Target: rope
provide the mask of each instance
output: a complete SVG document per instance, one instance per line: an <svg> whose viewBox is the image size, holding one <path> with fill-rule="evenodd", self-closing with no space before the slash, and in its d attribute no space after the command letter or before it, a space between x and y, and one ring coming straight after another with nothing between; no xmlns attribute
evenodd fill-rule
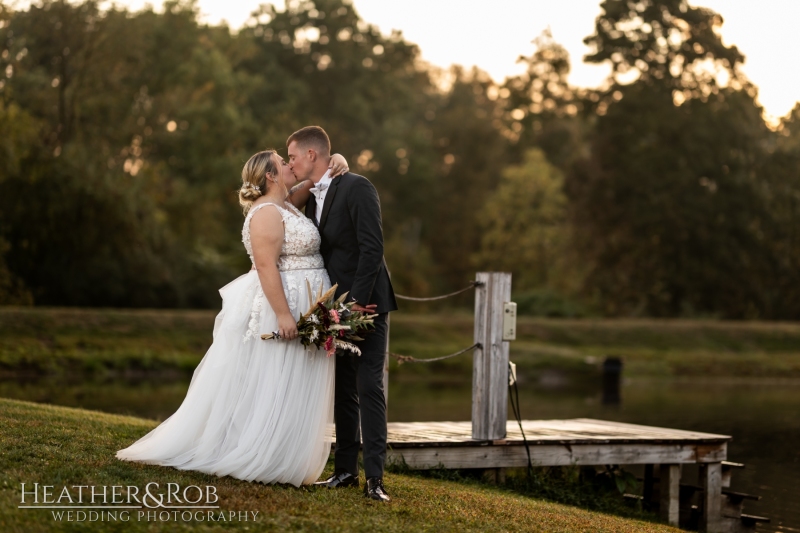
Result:
<svg viewBox="0 0 800 533"><path fill-rule="evenodd" d="M481 343L476 343L467 348L451 354L439 357L427 359L418 359L412 356L398 354L387 352L388 355L398 360L398 364L402 364L407 362L422 363L428 363L448 359L470 351L476 348L482 348ZM453 292L438 296L421 298L395 294L395 297L399 299L420 302L440 300L457 295L477 287L483 286L485 283L478 281L471 281L469 286Z"/></svg>
<svg viewBox="0 0 800 533"><path fill-rule="evenodd" d="M467 291L472 289L476 287L483 286L484 282L475 281L471 281L469 286L451 293L439 296L423 298L413 297L396 294L395 293L395 297L399 299L405 300L422 302L427 301L432 301L444 299Z"/></svg>
<svg viewBox="0 0 800 533"><path fill-rule="evenodd" d="M398 360L398 364L401 364L409 362L414 363L428 363L442 360L454 357L475 349L476 348L482 348L482 343L476 343L471 346L455 353L439 357L428 359L418 359L412 356L403 355L387 352L388 355Z"/></svg>

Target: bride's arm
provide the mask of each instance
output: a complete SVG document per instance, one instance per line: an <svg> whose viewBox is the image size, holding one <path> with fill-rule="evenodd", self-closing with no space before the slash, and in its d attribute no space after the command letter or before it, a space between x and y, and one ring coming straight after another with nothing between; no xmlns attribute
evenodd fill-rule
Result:
<svg viewBox="0 0 800 533"><path fill-rule="evenodd" d="M310 180L304 180L293 186L289 193L288 200L298 209L305 206L311 194L309 191L315 184ZM329 166L332 178L343 174L350 171L346 159L342 155L337 153L332 156Z"/></svg>
<svg viewBox="0 0 800 533"><path fill-rule="evenodd" d="M290 311L277 265L279 259L284 238L284 232L282 216L276 208L263 208L251 218L250 227L250 234L255 266L262 289L271 307L277 316L278 320L278 333L283 339L290 340L295 339L298 335L296 322Z"/></svg>

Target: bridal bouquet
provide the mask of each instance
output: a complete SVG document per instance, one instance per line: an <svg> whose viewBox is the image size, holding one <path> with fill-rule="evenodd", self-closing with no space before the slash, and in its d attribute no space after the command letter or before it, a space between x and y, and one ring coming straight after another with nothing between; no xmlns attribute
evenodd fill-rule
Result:
<svg viewBox="0 0 800 533"><path fill-rule="evenodd" d="M331 356L339 348L361 355L359 348L350 341L364 340L358 335L374 327L373 322L375 315L351 310L355 302L344 303L348 293L342 294L338 299L334 299L335 294L338 284L323 293L320 285L319 296L316 301L312 301L312 292L310 284L306 281L309 297L309 310L297 321L298 335L301 342L306 347L313 345L326 351L327 356ZM264 340L281 338L277 333L273 333L260 335Z"/></svg>

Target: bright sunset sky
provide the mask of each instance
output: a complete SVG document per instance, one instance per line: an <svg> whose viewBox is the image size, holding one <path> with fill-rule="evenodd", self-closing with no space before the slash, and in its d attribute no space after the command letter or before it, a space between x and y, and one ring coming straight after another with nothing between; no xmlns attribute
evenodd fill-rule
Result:
<svg viewBox="0 0 800 533"><path fill-rule="evenodd" d="M535 49L530 41L549 26L556 41L565 46L570 53L573 66L570 80L572 84L587 87L598 86L608 73L608 67L583 64L582 57L588 51L581 40L593 31L595 17L600 13L599 0L353 0L356 9L363 19L389 34L393 28L401 30L407 40L419 45L424 60L443 67L453 64L476 65L499 81L522 70L515 62L520 54L529 55ZM725 20L722 30L724 42L736 44L746 57L744 72L760 89L760 100L770 120L786 115L800 98L800 32L796 29L800 16L800 0L690 0L690 4L708 7L722 14ZM261 0L198 0L205 21L213 24L225 19L232 28L240 28ZM116 0L135 9L143 6L146 0ZM283 0L276 0L275 5L281 10L284 5ZM159 6L161 1L152 1L152 5Z"/></svg>

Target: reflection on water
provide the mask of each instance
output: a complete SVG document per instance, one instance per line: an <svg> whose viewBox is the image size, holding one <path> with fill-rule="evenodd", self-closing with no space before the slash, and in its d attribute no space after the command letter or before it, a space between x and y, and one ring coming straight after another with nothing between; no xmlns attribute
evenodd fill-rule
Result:
<svg viewBox="0 0 800 533"><path fill-rule="evenodd" d="M800 490L796 487L800 474L800 384L761 381L753 383L722 381L648 380L626 380L623 385L621 406L602 405L600 384L592 390L546 389L520 379L520 394L522 417L528 419L550 419L587 417L732 435L734 439L729 448L729 460L747 464L745 469L734 472L733 490L764 496L762 501L748 504L746 513L772 517L772 524L758 526L761 531L800 531ZM0 382L0 396L127 414L162 420L174 412L180 404L188 386L188 380L176 383L155 381L75 383L42 380L28 383ZM467 377L463 387L427 382L406 383L394 381L390 382L389 415L390 421L469 420L471 409L471 387Z"/></svg>

